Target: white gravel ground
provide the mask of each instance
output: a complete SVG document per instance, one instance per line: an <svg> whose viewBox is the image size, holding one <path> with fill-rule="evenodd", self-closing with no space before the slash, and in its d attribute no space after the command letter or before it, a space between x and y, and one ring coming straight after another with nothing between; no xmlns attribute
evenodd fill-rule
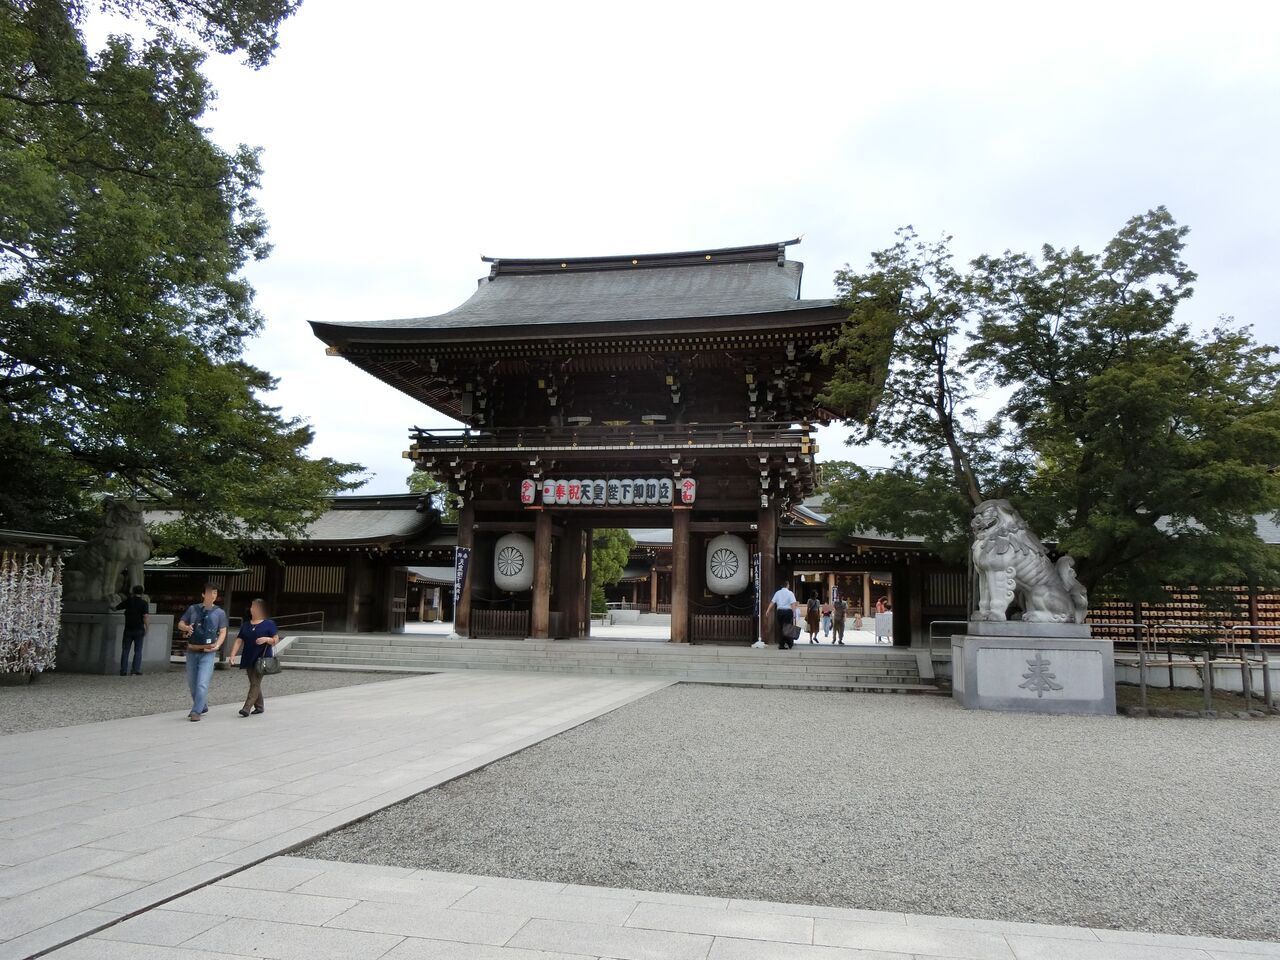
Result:
<svg viewBox="0 0 1280 960"><path fill-rule="evenodd" d="M908 912L1280 940L1280 833L1273 818L1280 807L1280 723L1032 716L963 711L946 699L682 685L668 689L380 813L304 848L301 856L630 888Z"/></svg>
<svg viewBox="0 0 1280 960"><path fill-rule="evenodd" d="M0 685L0 735L172 711L189 712L191 700L186 681L184 664L175 664L166 671L126 677L45 672L35 684ZM264 678L263 690L268 711L273 697L387 680L404 675L380 673L320 671L287 668L279 674ZM215 670L210 686L209 704L243 703L248 683L241 668Z"/></svg>

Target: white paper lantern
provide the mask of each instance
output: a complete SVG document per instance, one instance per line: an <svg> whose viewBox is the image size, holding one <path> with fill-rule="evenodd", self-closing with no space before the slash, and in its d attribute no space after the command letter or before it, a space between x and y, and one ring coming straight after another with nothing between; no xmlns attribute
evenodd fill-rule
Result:
<svg viewBox="0 0 1280 960"><path fill-rule="evenodd" d="M534 541L526 535L513 533L502 536L495 545L494 554L494 584L500 591L519 592L530 589L533 581L534 563Z"/></svg>
<svg viewBox="0 0 1280 960"><path fill-rule="evenodd" d="M715 537L706 546L705 581L709 590L717 595L728 596L739 594L750 585L750 565L747 545L741 537L727 534Z"/></svg>
<svg viewBox="0 0 1280 960"><path fill-rule="evenodd" d="M673 495L673 482L671 479L663 478L658 481L659 490L658 503L669 505L672 503Z"/></svg>

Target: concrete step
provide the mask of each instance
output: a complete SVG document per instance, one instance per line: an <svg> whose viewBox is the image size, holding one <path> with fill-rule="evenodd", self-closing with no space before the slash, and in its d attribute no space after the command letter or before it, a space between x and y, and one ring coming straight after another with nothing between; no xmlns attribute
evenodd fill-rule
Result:
<svg viewBox="0 0 1280 960"><path fill-rule="evenodd" d="M918 667L915 661L842 660L838 661L770 659L764 658L736 661L677 659L658 656L637 658L577 655L573 653L517 656L500 652L448 653L406 650L401 648L364 648L336 645L298 644L288 651L290 657L317 656L352 659L372 662L391 661L449 664L557 664L567 667L596 664L641 670L668 668L676 670L720 670L767 669L782 673L847 673L851 671L880 675L918 676Z"/></svg>
<svg viewBox="0 0 1280 960"><path fill-rule="evenodd" d="M513 672L575 673L587 675L616 676L650 676L709 682L718 681L775 685L792 684L862 684L889 685L918 684L922 682L919 677L864 674L855 672L832 674L780 674L775 671L683 671L669 670L637 671L624 668L593 665L569 668L553 664L531 665L475 663L442 666L415 661L386 660L377 662L363 661L359 666L387 671L437 672L471 670ZM324 665L338 667L352 662L347 658L338 657L306 656L288 658L291 666Z"/></svg>
<svg viewBox="0 0 1280 960"><path fill-rule="evenodd" d="M374 648L420 650L460 650L471 653L487 650L529 655L568 650L588 650L595 655L647 655L669 659L685 658L756 659L771 657L786 659L858 659L915 660L915 654L903 648L867 646L833 649L829 646L798 646L791 650L779 650L775 648L755 649L748 644L737 645L645 643L641 641L595 640L437 640L432 637L402 637L383 634L327 634L293 636L293 645L298 647L319 644L331 649L335 644L354 648Z"/></svg>
<svg viewBox="0 0 1280 960"><path fill-rule="evenodd" d="M815 664L872 663L888 665L917 662L913 652L890 655L838 651L820 654L770 649L750 650L744 653L702 647L687 651L665 644L641 650L606 648L567 643L559 646L543 647L513 645L505 646L438 646L386 643L352 643L345 638L323 641L303 637L293 642L292 649L340 649L371 654L392 652L413 656L498 656L514 658L582 657L596 659L629 660L659 660L673 662L778 662Z"/></svg>
<svg viewBox="0 0 1280 960"><path fill-rule="evenodd" d="M603 676L655 676L696 683L804 689L917 693L938 693L935 684L921 678L915 653L896 648L797 648L787 651L731 646L605 641L477 640L395 635L329 634L297 636L285 656L291 665L308 668L426 672L476 670L569 673Z"/></svg>
<svg viewBox="0 0 1280 960"><path fill-rule="evenodd" d="M941 695L941 691L934 685L923 682L897 682L878 680L819 679L810 681L725 677L682 677L683 682L707 685L845 692L914 694L919 695ZM423 673L441 672L434 668L415 665L393 666L358 664L346 662L321 662L308 659L300 662L290 661L291 665L303 669L369 672L385 672L391 670L396 672ZM587 675L624 675L603 673L596 671L581 671ZM547 668L528 672L565 672Z"/></svg>

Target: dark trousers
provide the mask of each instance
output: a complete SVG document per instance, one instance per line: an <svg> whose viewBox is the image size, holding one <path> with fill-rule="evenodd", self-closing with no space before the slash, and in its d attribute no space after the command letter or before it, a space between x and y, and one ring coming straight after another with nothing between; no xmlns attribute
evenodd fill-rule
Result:
<svg viewBox="0 0 1280 960"><path fill-rule="evenodd" d="M785 609L778 609L775 611L776 615L779 647L781 649L788 649L794 646L794 642L787 634L788 628L794 624L794 611L789 608Z"/></svg>
<svg viewBox="0 0 1280 960"><path fill-rule="evenodd" d="M833 636L833 641L842 643L845 629L845 617L839 618L833 618L832 622Z"/></svg>
<svg viewBox="0 0 1280 960"><path fill-rule="evenodd" d="M248 677L248 692L244 706L246 710L256 708L260 710L264 709L264 699L261 691L262 675L256 670L256 663L244 669Z"/></svg>
<svg viewBox="0 0 1280 960"><path fill-rule="evenodd" d="M122 648L120 666L120 675L126 675L129 671L129 657L131 644L133 649L132 668L132 673L141 673L143 646L145 635L145 628L125 628L122 637Z"/></svg>

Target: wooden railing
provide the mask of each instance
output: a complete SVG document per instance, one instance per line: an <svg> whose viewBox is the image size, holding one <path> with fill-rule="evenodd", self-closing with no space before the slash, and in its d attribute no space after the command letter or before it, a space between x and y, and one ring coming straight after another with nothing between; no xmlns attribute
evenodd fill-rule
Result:
<svg viewBox="0 0 1280 960"><path fill-rule="evenodd" d="M450 450L491 451L528 451L582 448L624 449L635 448L645 449L749 447L782 448L808 447L810 436L808 429L781 425L737 422L729 424L652 425L642 424L611 425L595 424L564 428L552 427L477 429L468 428L436 429L413 428L410 435L411 451L436 452Z"/></svg>
<svg viewBox="0 0 1280 960"><path fill-rule="evenodd" d="M530 635L530 612L526 610L494 610L472 609L470 616L470 635L475 638L494 639L524 639Z"/></svg>
<svg viewBox="0 0 1280 960"><path fill-rule="evenodd" d="M739 641L749 643L756 639L756 621L753 616L736 614L695 614L692 618L692 641L697 642L732 642Z"/></svg>

